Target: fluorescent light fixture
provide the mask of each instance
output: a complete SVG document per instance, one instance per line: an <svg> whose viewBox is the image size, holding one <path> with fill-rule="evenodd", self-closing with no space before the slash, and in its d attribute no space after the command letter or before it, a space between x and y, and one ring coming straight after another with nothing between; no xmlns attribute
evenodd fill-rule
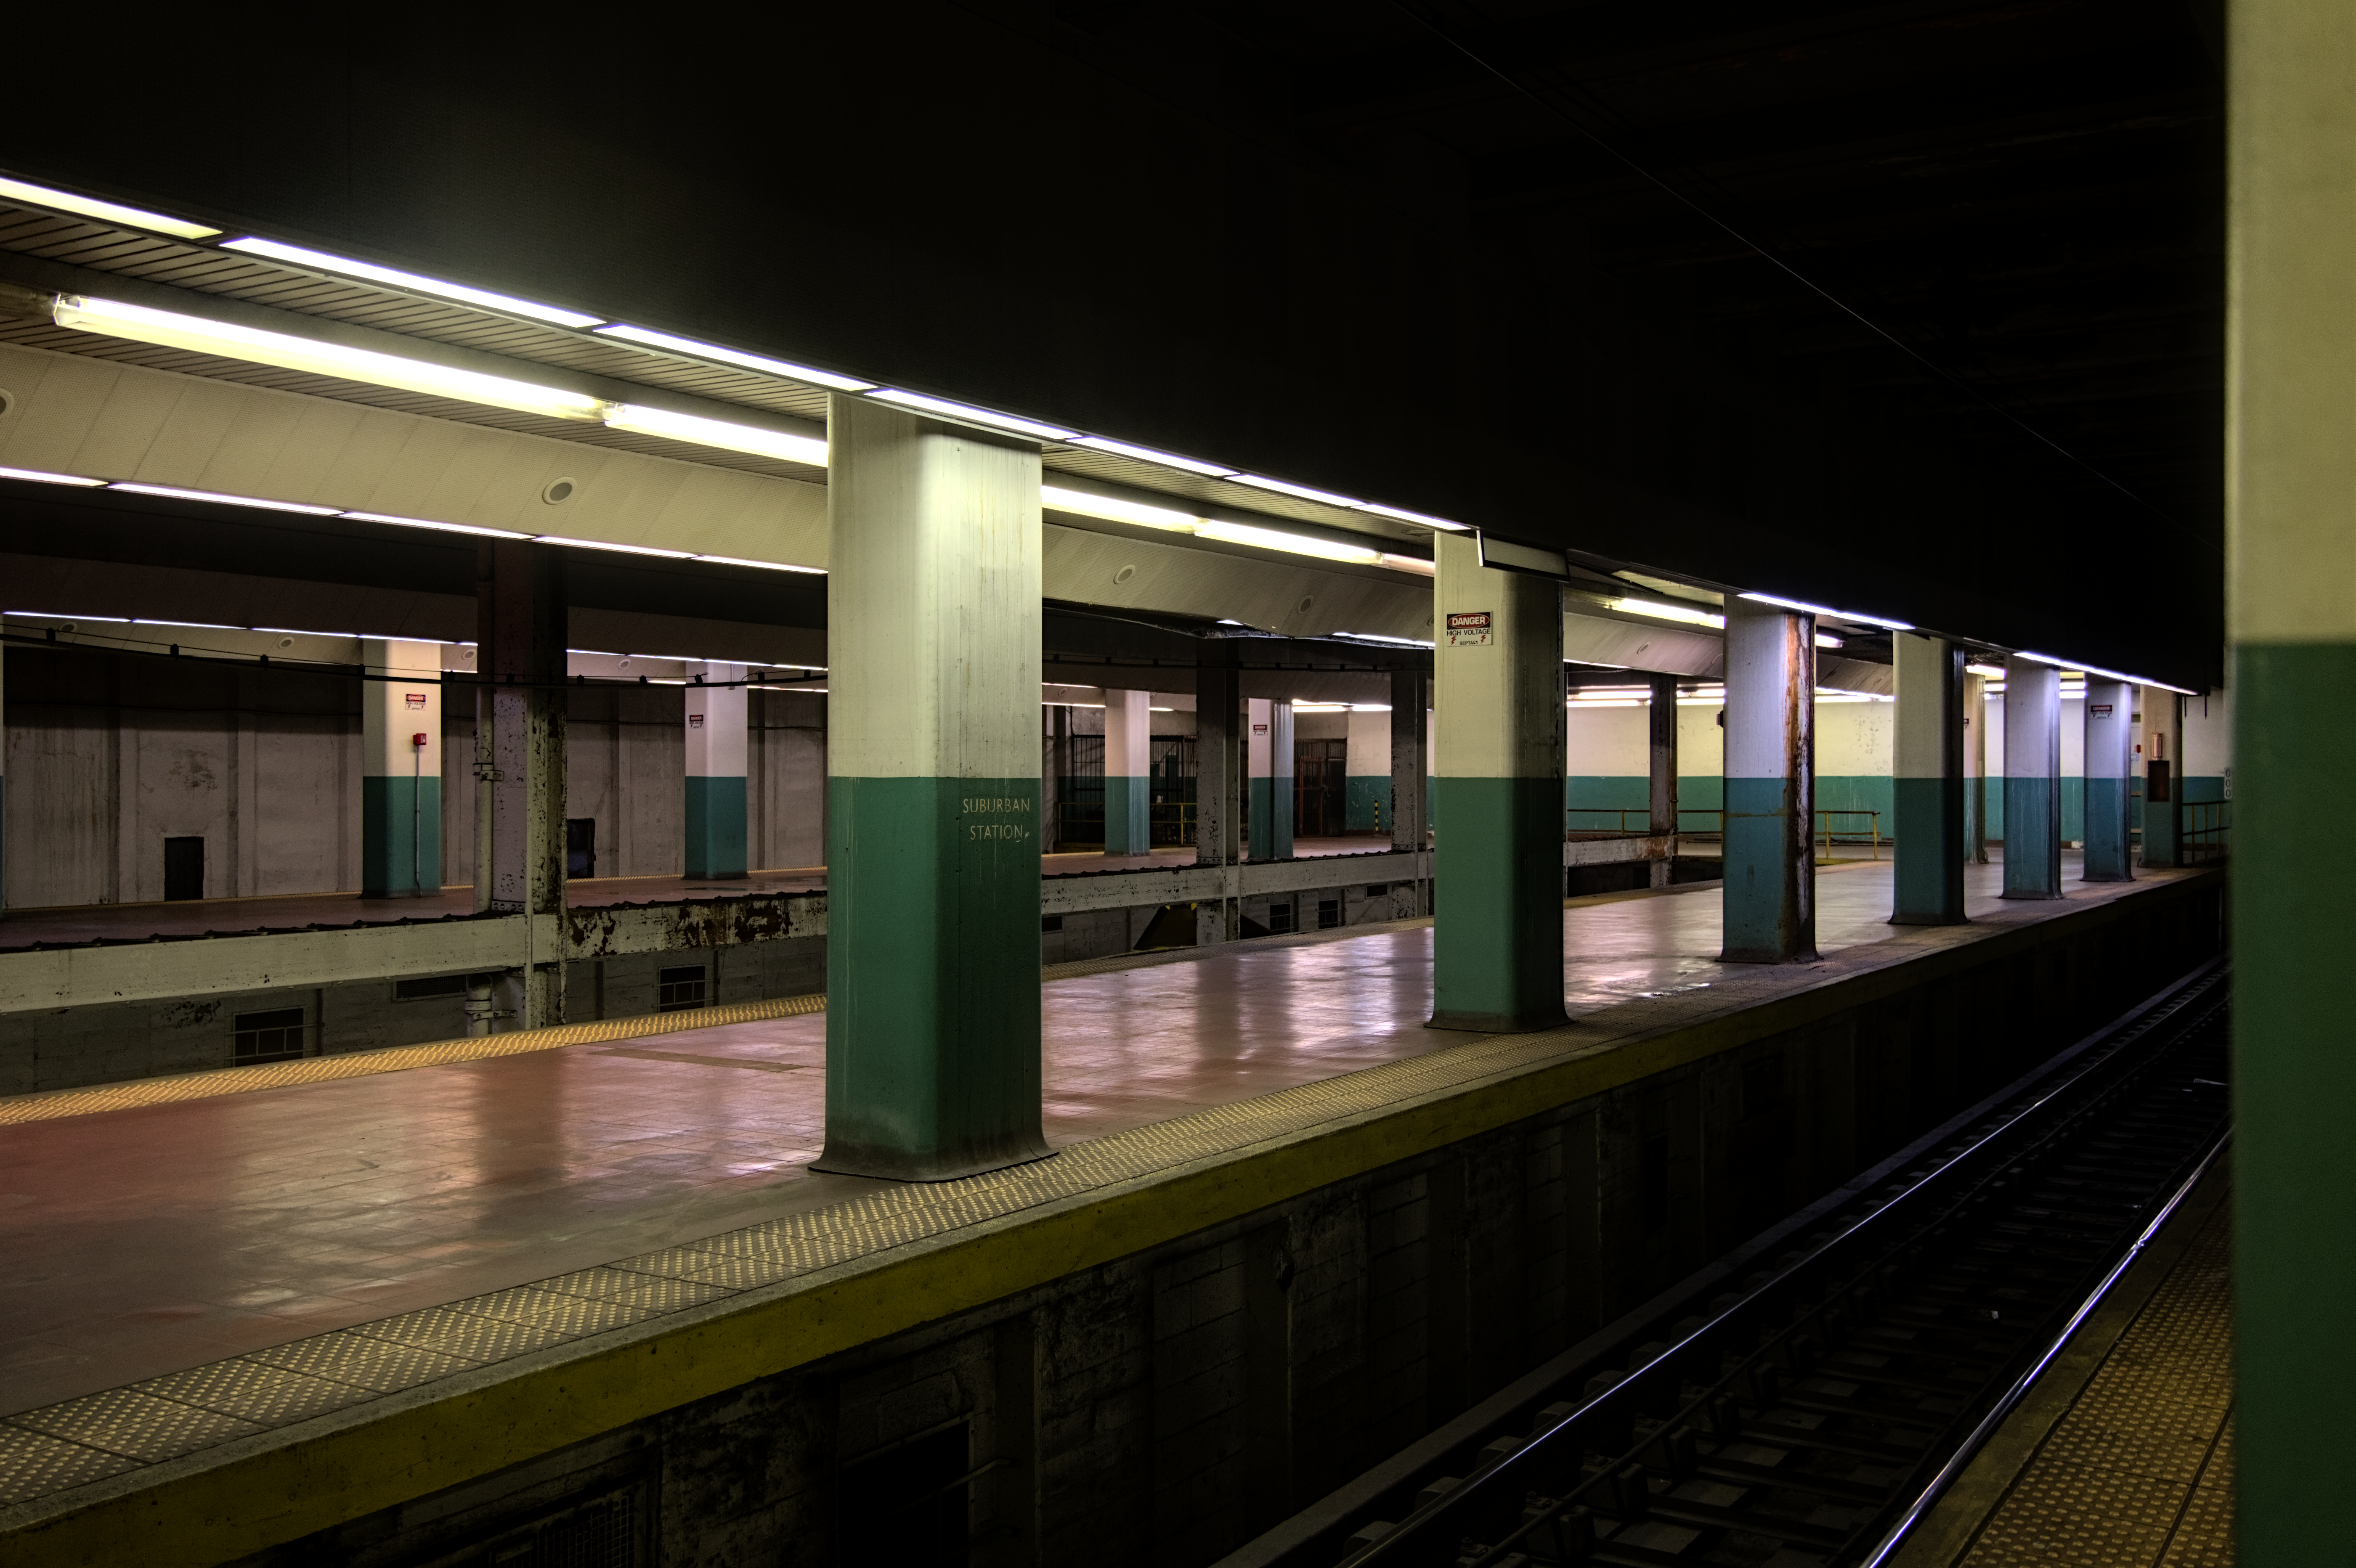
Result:
<svg viewBox="0 0 2356 1568"><path fill-rule="evenodd" d="M223 249L259 255L299 266L348 276L574 328L593 327L605 318L581 313L249 235L224 242Z"/></svg>
<svg viewBox="0 0 2356 1568"><path fill-rule="evenodd" d="M1430 648L1435 645L1431 640L1409 638L1380 634L1365 634L1337 630L1328 635L1397 645Z"/></svg>
<svg viewBox="0 0 2356 1568"><path fill-rule="evenodd" d="M1234 482L1300 498L1345 508L1355 508L1362 504L1354 498L1269 477L1241 473L1230 475Z"/></svg>
<svg viewBox="0 0 2356 1568"><path fill-rule="evenodd" d="M1893 631L1912 631L1913 624L1859 613L1842 611L1780 596L1759 592L1742 592L1739 596L1744 600L1879 626Z"/></svg>
<svg viewBox="0 0 2356 1568"><path fill-rule="evenodd" d="M1148 711L1166 713L1176 711L1174 709L1166 707L1150 707Z"/></svg>
<svg viewBox="0 0 2356 1568"><path fill-rule="evenodd" d="M2150 686L2182 695L2197 695L2188 689L2139 677L2029 651L2021 650L2012 656L2062 669L2065 678L2072 675L2089 675L2132 684Z"/></svg>
<svg viewBox="0 0 2356 1568"><path fill-rule="evenodd" d="M222 504L321 517L332 517L339 514L340 508L262 498L206 492L198 490L119 481L106 486L112 490L161 497Z"/></svg>
<svg viewBox="0 0 2356 1568"><path fill-rule="evenodd" d="M339 514L342 518L485 537L515 539L527 539L534 537L526 532L509 529L466 525L359 511L346 511Z"/></svg>
<svg viewBox="0 0 2356 1568"><path fill-rule="evenodd" d="M60 294L52 312L55 324L91 333L563 419L596 420L607 406L594 397L389 354L114 301Z"/></svg>
<svg viewBox="0 0 2356 1568"><path fill-rule="evenodd" d="M1352 712L1388 712L1393 710L1390 704L1375 704L1358 703L1350 705Z"/></svg>
<svg viewBox="0 0 2356 1568"><path fill-rule="evenodd" d="M888 388L869 394L877 400L975 423L1008 430L1049 441L1062 442L1070 440L1076 433L1066 429L948 400Z"/></svg>
<svg viewBox="0 0 2356 1568"><path fill-rule="evenodd" d="M95 487L106 484L104 480L47 472L4 467L0 467L0 477L65 485L85 487Z"/></svg>
<svg viewBox="0 0 2356 1568"><path fill-rule="evenodd" d="M1278 530L1224 521L1205 521L1195 529L1197 537L1328 560L1362 564L1375 564L1381 556L1376 550Z"/></svg>
<svg viewBox="0 0 2356 1568"><path fill-rule="evenodd" d="M1236 472L1232 467L1206 463L1194 459L1095 436L1083 435L1075 438L1075 443L1096 450L1208 476L1227 477Z"/></svg>
<svg viewBox="0 0 2356 1568"><path fill-rule="evenodd" d="M1417 512L1369 502L1353 503L1354 508L1397 520L1410 522L1446 531L1472 531L1471 526Z"/></svg>
<svg viewBox="0 0 2356 1568"><path fill-rule="evenodd" d="M1582 698L1572 702L1568 706L1582 709L1605 708L1617 709L1633 709L1648 706L1644 700L1633 699L1586 699Z"/></svg>
<svg viewBox="0 0 2356 1568"><path fill-rule="evenodd" d="M1151 528L1186 532L1194 532L1204 520L1185 512L1117 497L1110 497L1044 484L1041 489L1042 507L1071 513Z"/></svg>
<svg viewBox="0 0 2356 1568"><path fill-rule="evenodd" d="M821 467L826 466L828 447L825 440L629 404L608 405L603 418L608 428L656 436L701 445L783 459Z"/></svg>
<svg viewBox="0 0 2356 1568"><path fill-rule="evenodd" d="M1669 621L1720 628L1726 624L1722 614L1695 607L1633 598L1620 598L1606 602L1605 607L1618 612Z"/></svg>
<svg viewBox="0 0 2356 1568"><path fill-rule="evenodd" d="M692 559L691 552L644 546L559 536L536 536L536 541L540 543L627 553L678 560Z"/></svg>
<svg viewBox="0 0 2356 1568"><path fill-rule="evenodd" d="M246 630L246 628L221 624L198 623L185 623L177 621L147 619L134 619L132 624L144 626L159 626L187 629Z"/></svg>
<svg viewBox="0 0 2356 1568"><path fill-rule="evenodd" d="M215 228L131 207L0 177L0 197L185 239L198 240L209 238L222 231Z"/></svg>
<svg viewBox="0 0 2356 1568"><path fill-rule="evenodd" d="M131 618L103 615L75 614L67 613L9 611L6 614L35 619L81 622L102 622L129 624Z"/></svg>
<svg viewBox="0 0 2356 1568"><path fill-rule="evenodd" d="M336 638L356 638L358 634L346 632L327 633L307 629L270 626L252 626L250 630L261 633Z"/></svg>
<svg viewBox="0 0 2356 1568"><path fill-rule="evenodd" d="M1053 699L1042 699L1042 707L1052 706L1083 709L1104 709L1106 704L1099 702L1088 702Z"/></svg>
<svg viewBox="0 0 2356 1568"><path fill-rule="evenodd" d="M1841 637L1819 632L1815 635L1814 641L1815 647L1822 648L1836 649L1845 646L1845 641Z"/></svg>
<svg viewBox="0 0 2356 1568"><path fill-rule="evenodd" d="M1436 576L1436 564L1431 560L1385 552L1379 555L1375 564L1393 570L1406 571L1428 577Z"/></svg>
<svg viewBox="0 0 2356 1568"><path fill-rule="evenodd" d="M795 564L710 555L698 555L693 558L706 562L809 574L826 575L826 570Z"/></svg>
<svg viewBox="0 0 2356 1568"><path fill-rule="evenodd" d="M1290 705L1294 712L1343 712L1351 710L1351 704L1342 702L1294 700Z"/></svg>
<svg viewBox="0 0 2356 1568"><path fill-rule="evenodd" d="M2000 680L2004 678L2007 673L2003 667L1981 663L1966 664L1965 674Z"/></svg>
<svg viewBox="0 0 2356 1568"><path fill-rule="evenodd" d="M796 363L780 360L622 323L594 327L596 333L845 391L867 391L875 384Z"/></svg>

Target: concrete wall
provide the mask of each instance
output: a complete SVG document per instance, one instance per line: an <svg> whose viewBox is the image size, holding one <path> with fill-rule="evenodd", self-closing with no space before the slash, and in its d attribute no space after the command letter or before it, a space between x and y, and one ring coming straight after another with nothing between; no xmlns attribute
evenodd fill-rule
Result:
<svg viewBox="0 0 2356 1568"><path fill-rule="evenodd" d="M772 1375L457 1489L332 1529L252 1560L257 1565L475 1561L459 1553L563 1528L570 1509L623 1509L639 1536L635 1563L918 1562L916 1499L991 1464L949 1516L978 1565L1132 1563L1188 1568L1212 1561L1905 1144L2180 974L2218 947L2221 898L2215 884L2140 896L2131 908L2060 920L2027 942L1989 941L1973 961L1826 1016L1418 1157L1344 1178L1226 1223L833 1358ZM1546 1398L1576 1397L1608 1347L1598 1343Z"/></svg>

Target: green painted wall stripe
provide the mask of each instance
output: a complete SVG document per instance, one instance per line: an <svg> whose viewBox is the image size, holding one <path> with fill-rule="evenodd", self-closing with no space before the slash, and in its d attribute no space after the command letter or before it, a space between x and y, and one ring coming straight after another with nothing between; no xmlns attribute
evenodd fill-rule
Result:
<svg viewBox="0 0 2356 1568"><path fill-rule="evenodd" d="M2003 859L2003 891L2006 897L2059 897L2061 892L2059 816L2053 781L2041 777L2006 776L2002 782L2003 822L2008 826Z"/></svg>
<svg viewBox="0 0 2356 1568"><path fill-rule="evenodd" d="M749 868L747 849L748 799L746 780L741 776L688 776L685 780L685 875L690 878L730 878L745 876Z"/></svg>
<svg viewBox="0 0 2356 1568"><path fill-rule="evenodd" d="M1814 950L1813 916L1804 919L1802 931L1785 930L1794 917L1791 880L1795 875L1813 876L1813 865L1789 867L1791 837L1789 781L1782 778L1727 778L1725 784L1723 953L1730 958L1772 962Z"/></svg>
<svg viewBox="0 0 2356 1568"><path fill-rule="evenodd" d="M2349 900L2356 880L2356 837L2338 829L2356 765L2356 645L2243 645L2235 656L2236 824L2230 875L2233 940L2235 1274L2241 1561L2261 1564L2319 1563L2346 1556L2345 1518L2323 1500L2340 1496L2356 1464L2356 1433L2346 1414L2356 1403L2356 1355L2350 1352L2349 1305L2356 1296L2356 1150L2347 1125L2356 1100L2356 1060L2348 1022Z"/></svg>
<svg viewBox="0 0 2356 1568"><path fill-rule="evenodd" d="M1440 778L1436 785L1436 807L1449 826L1435 840L1434 1022L1444 1027L1498 1030L1537 1028L1561 1022L1564 1017L1561 840L1556 792L1551 778Z"/></svg>
<svg viewBox="0 0 2356 1568"><path fill-rule="evenodd" d="M830 905L826 1150L817 1168L929 1181L981 1171L1043 1156L1039 983L1038 778L851 778L829 779Z"/></svg>
<svg viewBox="0 0 2356 1568"><path fill-rule="evenodd" d="M361 879L364 897L408 896L441 887L442 827L441 779L434 775L419 780L395 775L363 776L361 780L362 828Z"/></svg>
<svg viewBox="0 0 2356 1568"><path fill-rule="evenodd" d="M1388 773L1370 776L1350 775L1345 780L1345 818L1347 827L1353 830L1387 830L1390 827L1392 779Z"/></svg>

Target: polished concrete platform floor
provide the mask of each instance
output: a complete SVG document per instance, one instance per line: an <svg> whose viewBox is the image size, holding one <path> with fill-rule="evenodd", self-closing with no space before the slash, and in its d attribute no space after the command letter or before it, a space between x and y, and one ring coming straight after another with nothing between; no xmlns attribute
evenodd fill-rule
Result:
<svg viewBox="0 0 2356 1568"><path fill-rule="evenodd" d="M15 909L0 912L0 952L48 944L140 940L155 935L237 934L262 931L433 919L472 912L472 888L460 884L423 898L369 898L350 891L122 904ZM575 908L673 902L723 897L820 891L827 886L825 867L755 870L744 879L717 880L680 876L582 879L567 882L566 902ZM1083 853L1042 856L1043 876L1177 868L1194 864L1194 851L1190 846L1137 857ZM1296 858L1387 852L1387 839L1339 837L1297 841Z"/></svg>
<svg viewBox="0 0 2356 1568"><path fill-rule="evenodd" d="M2230 1568L2235 1556L2230 1179L2221 1168L2196 1190L1898 1553L1892 1568Z"/></svg>
<svg viewBox="0 0 2356 1568"><path fill-rule="evenodd" d="M0 1414L324 1331L659 1248L867 1191L884 1184L808 1171L821 1141L825 1018L806 1015L0 1127ZM1471 1035L1427 1029L1432 934L1428 922L1276 938L1044 984L1045 1128L1056 1147L1464 1042ZM1732 976L1795 989L1810 971L1720 965L1719 890L1706 886L1573 900L1564 910L1567 1007L1575 1017L1706 988ZM1898 938L1887 923L1891 869L1887 861L1829 869L1819 877L1819 947L1827 953ZM1976 919L2041 919L2068 906L1998 902L1999 867L1973 868L1969 910ZM2071 902L2117 897L2120 890L2068 883Z"/></svg>

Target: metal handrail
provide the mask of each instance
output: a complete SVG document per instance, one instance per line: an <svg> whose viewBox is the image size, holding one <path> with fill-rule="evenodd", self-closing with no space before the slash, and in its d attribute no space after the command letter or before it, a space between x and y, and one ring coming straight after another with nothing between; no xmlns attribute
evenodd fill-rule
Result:
<svg viewBox="0 0 2356 1568"><path fill-rule="evenodd" d="M2221 858L2228 852L2231 827L2228 814L2229 801L2179 802L2179 854L2189 862L2196 853L2202 858Z"/></svg>
<svg viewBox="0 0 2356 1568"><path fill-rule="evenodd" d="M1872 859L1877 862L1881 837L1879 828L1879 811L1862 808L1827 808L1817 810L1815 814L1819 820L1825 857L1829 860L1835 841L1835 831L1828 819L1836 816L1864 816L1869 817ZM1853 844L1857 838L1853 829L1847 829L1847 841Z"/></svg>

